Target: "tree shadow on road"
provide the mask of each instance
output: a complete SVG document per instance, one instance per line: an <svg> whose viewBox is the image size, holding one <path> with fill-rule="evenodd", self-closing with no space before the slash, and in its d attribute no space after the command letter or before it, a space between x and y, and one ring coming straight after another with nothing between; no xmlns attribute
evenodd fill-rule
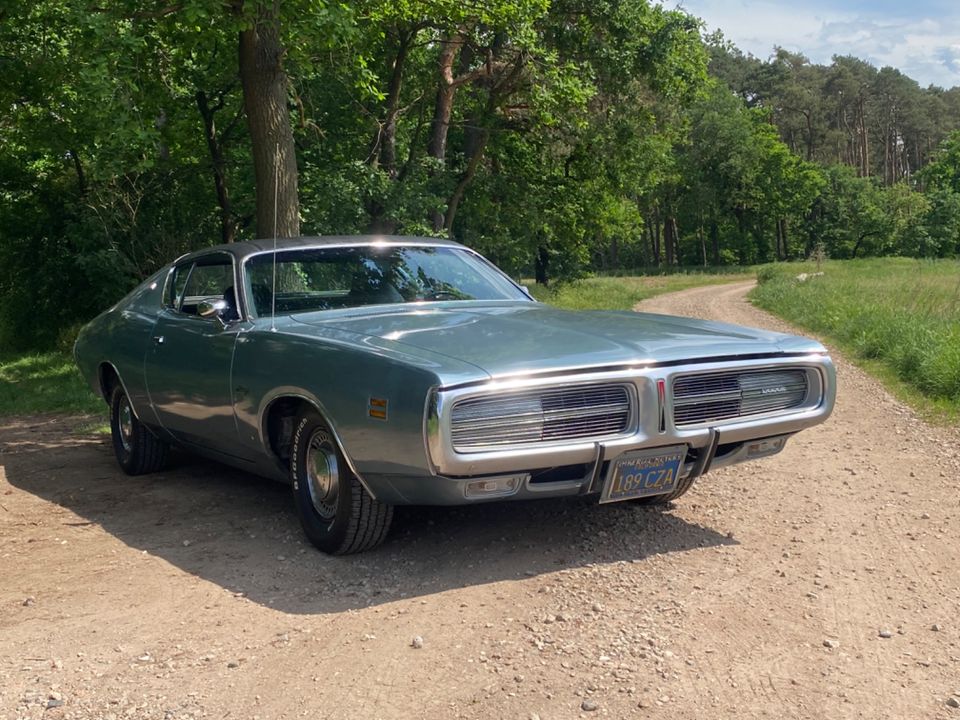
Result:
<svg viewBox="0 0 960 720"><path fill-rule="evenodd" d="M68 510L134 548L158 557L185 571L263 605L292 614L332 613L482 584L524 578L595 563L641 560L650 556L736 543L725 535L658 510L628 503L600 506L581 498L499 503L463 507L397 508L392 534L381 548L361 555L334 558L315 551L301 535L288 487L188 455L176 455L168 471L148 476L129 478L117 468L107 439L90 435L72 435L64 428L35 428L31 431L9 425L0 429L0 464L10 485Z"/></svg>

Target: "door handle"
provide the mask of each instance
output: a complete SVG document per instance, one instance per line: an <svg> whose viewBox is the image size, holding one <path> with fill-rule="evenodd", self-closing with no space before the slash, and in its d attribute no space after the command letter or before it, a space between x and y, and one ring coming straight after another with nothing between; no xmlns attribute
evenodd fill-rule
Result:
<svg viewBox="0 0 960 720"><path fill-rule="evenodd" d="M155 344L160 345L164 343L164 336L160 335L158 336L153 336L152 339Z"/></svg>

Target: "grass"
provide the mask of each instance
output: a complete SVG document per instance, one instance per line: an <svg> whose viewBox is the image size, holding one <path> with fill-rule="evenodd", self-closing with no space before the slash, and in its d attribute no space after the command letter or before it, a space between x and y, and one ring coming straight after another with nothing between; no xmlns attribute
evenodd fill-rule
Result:
<svg viewBox="0 0 960 720"><path fill-rule="evenodd" d="M84 381L70 356L59 352L46 352L37 354L0 356L0 416L52 413L94 414L106 418L106 404L92 392ZM103 421L91 422L91 430L99 429Z"/></svg>
<svg viewBox="0 0 960 720"><path fill-rule="evenodd" d="M699 286L739 281L749 278L742 272L719 274L697 273L684 274L678 273L665 275L622 277L595 277L547 288L529 283L528 288L537 300L565 309L578 310L631 310L638 302L660 294L677 291Z"/></svg>
<svg viewBox="0 0 960 720"><path fill-rule="evenodd" d="M793 323L827 339L885 382L896 394L928 415L952 422L960 418L960 262L951 260L925 261L897 258L847 261L827 261L822 268L824 275L811 277L801 283L795 278L799 274L816 272L812 264L762 267L758 273L760 283L753 293L754 303Z"/></svg>

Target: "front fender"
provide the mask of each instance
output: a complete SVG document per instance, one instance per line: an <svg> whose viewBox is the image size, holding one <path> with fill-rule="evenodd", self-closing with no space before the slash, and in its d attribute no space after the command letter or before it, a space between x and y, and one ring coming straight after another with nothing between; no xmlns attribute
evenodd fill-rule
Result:
<svg viewBox="0 0 960 720"><path fill-rule="evenodd" d="M256 445L265 455L272 456L265 428L265 415L272 402L282 397L298 397L315 406L328 422L353 470L361 477L367 474L399 474L420 475L430 471L423 436L423 416L428 390L439 382L436 374L400 359L344 343L283 333L253 331L242 335L236 346L233 371L234 403L241 441Z"/></svg>

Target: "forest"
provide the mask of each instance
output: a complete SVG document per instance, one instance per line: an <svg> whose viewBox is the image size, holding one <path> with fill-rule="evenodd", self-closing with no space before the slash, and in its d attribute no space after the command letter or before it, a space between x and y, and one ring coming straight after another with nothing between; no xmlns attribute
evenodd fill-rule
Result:
<svg viewBox="0 0 960 720"><path fill-rule="evenodd" d="M162 264L196 247L257 237L367 233L447 236L476 248L512 275L549 283L585 275L762 263L820 254L839 259L872 256L945 257L960 254L960 88L923 87L897 70L838 55L828 66L776 47L767 59L746 55L691 15L643 0L362 0L345 4L317 0L109 0L38 0L0 8L0 345L10 350L52 347Z"/></svg>

